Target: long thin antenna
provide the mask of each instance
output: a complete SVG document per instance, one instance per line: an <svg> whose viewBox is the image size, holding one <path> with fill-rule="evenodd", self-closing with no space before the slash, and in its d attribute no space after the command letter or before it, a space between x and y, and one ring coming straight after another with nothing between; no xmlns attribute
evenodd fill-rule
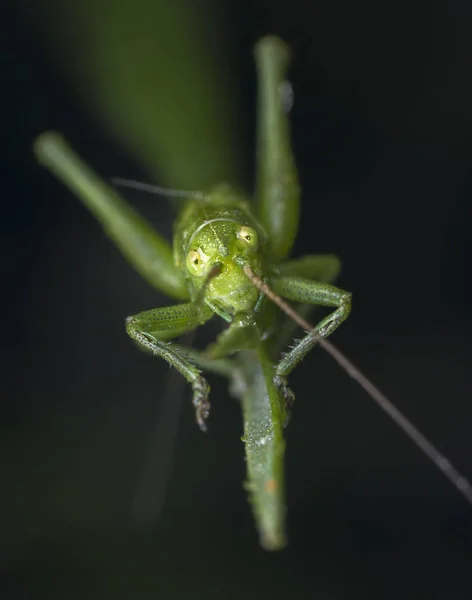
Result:
<svg viewBox="0 0 472 600"><path fill-rule="evenodd" d="M200 200L204 198L203 192L197 191L189 191L177 189L166 188L142 182L116 177L110 179L113 184L117 186L126 187L150 193L168 197L172 197L200 199Z"/></svg>
<svg viewBox="0 0 472 600"><path fill-rule="evenodd" d="M250 267L246 266L243 270L253 284L301 327L315 338L321 347L332 356L335 360L371 397L392 419L407 436L412 440L452 483L471 505L472 503L472 488L468 481L459 473L446 457L439 452L436 448L391 402L353 363L330 342L317 333L315 328L295 311L281 298L272 291L269 286L256 276Z"/></svg>

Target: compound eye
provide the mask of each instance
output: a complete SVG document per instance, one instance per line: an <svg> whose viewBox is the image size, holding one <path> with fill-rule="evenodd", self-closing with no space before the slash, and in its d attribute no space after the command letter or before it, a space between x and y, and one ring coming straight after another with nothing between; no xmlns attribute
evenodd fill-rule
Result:
<svg viewBox="0 0 472 600"><path fill-rule="evenodd" d="M237 236L246 246L252 250L257 250L259 243L259 237L255 229L248 226L242 226L238 232Z"/></svg>
<svg viewBox="0 0 472 600"><path fill-rule="evenodd" d="M204 275L208 258L203 252L191 249L189 252L186 259L186 264L188 271L192 274L196 276L200 276Z"/></svg>

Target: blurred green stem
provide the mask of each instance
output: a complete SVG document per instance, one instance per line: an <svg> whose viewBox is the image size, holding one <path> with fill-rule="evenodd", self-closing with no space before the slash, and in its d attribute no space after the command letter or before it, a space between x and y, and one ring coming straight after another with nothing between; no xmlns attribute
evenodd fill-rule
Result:
<svg viewBox="0 0 472 600"><path fill-rule="evenodd" d="M167 186L194 189L205 189L218 181L237 181L241 179L240 129L235 114L238 86L234 76L222 20L217 10L224 11L215 0L85 0L78 2L20 0L56 62L107 131L135 161L145 168L153 179Z"/></svg>

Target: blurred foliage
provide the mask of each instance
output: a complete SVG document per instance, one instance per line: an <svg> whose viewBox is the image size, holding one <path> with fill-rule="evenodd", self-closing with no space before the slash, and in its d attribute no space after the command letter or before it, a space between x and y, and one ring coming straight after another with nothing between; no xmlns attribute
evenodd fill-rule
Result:
<svg viewBox="0 0 472 600"><path fill-rule="evenodd" d="M81 2L64 2L60 0L45 0L40 3L31 1L26 5L53 57L73 83L81 96L120 145L153 176L168 186L203 189L217 181L226 180L237 181L240 175L240 153L234 109L236 96L229 55L225 42L224 28L217 11L218 3L213 0L85 0Z"/></svg>

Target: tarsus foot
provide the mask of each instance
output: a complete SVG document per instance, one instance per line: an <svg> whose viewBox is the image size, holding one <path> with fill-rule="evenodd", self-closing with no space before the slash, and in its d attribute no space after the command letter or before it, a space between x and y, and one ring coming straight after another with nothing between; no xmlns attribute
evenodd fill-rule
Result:
<svg viewBox="0 0 472 600"><path fill-rule="evenodd" d="M284 424L284 427L286 427L290 419L292 406L295 400L295 395L291 389L288 385L288 381L286 377L276 375L274 378L274 382L277 387L281 392L284 398L285 406L285 412L286 416Z"/></svg>
<svg viewBox="0 0 472 600"><path fill-rule="evenodd" d="M202 432L206 432L207 430L206 420L208 419L210 411L210 403L208 399L210 387L207 381L203 377L199 377L192 383L193 395L193 403L196 413L196 420L198 425Z"/></svg>

